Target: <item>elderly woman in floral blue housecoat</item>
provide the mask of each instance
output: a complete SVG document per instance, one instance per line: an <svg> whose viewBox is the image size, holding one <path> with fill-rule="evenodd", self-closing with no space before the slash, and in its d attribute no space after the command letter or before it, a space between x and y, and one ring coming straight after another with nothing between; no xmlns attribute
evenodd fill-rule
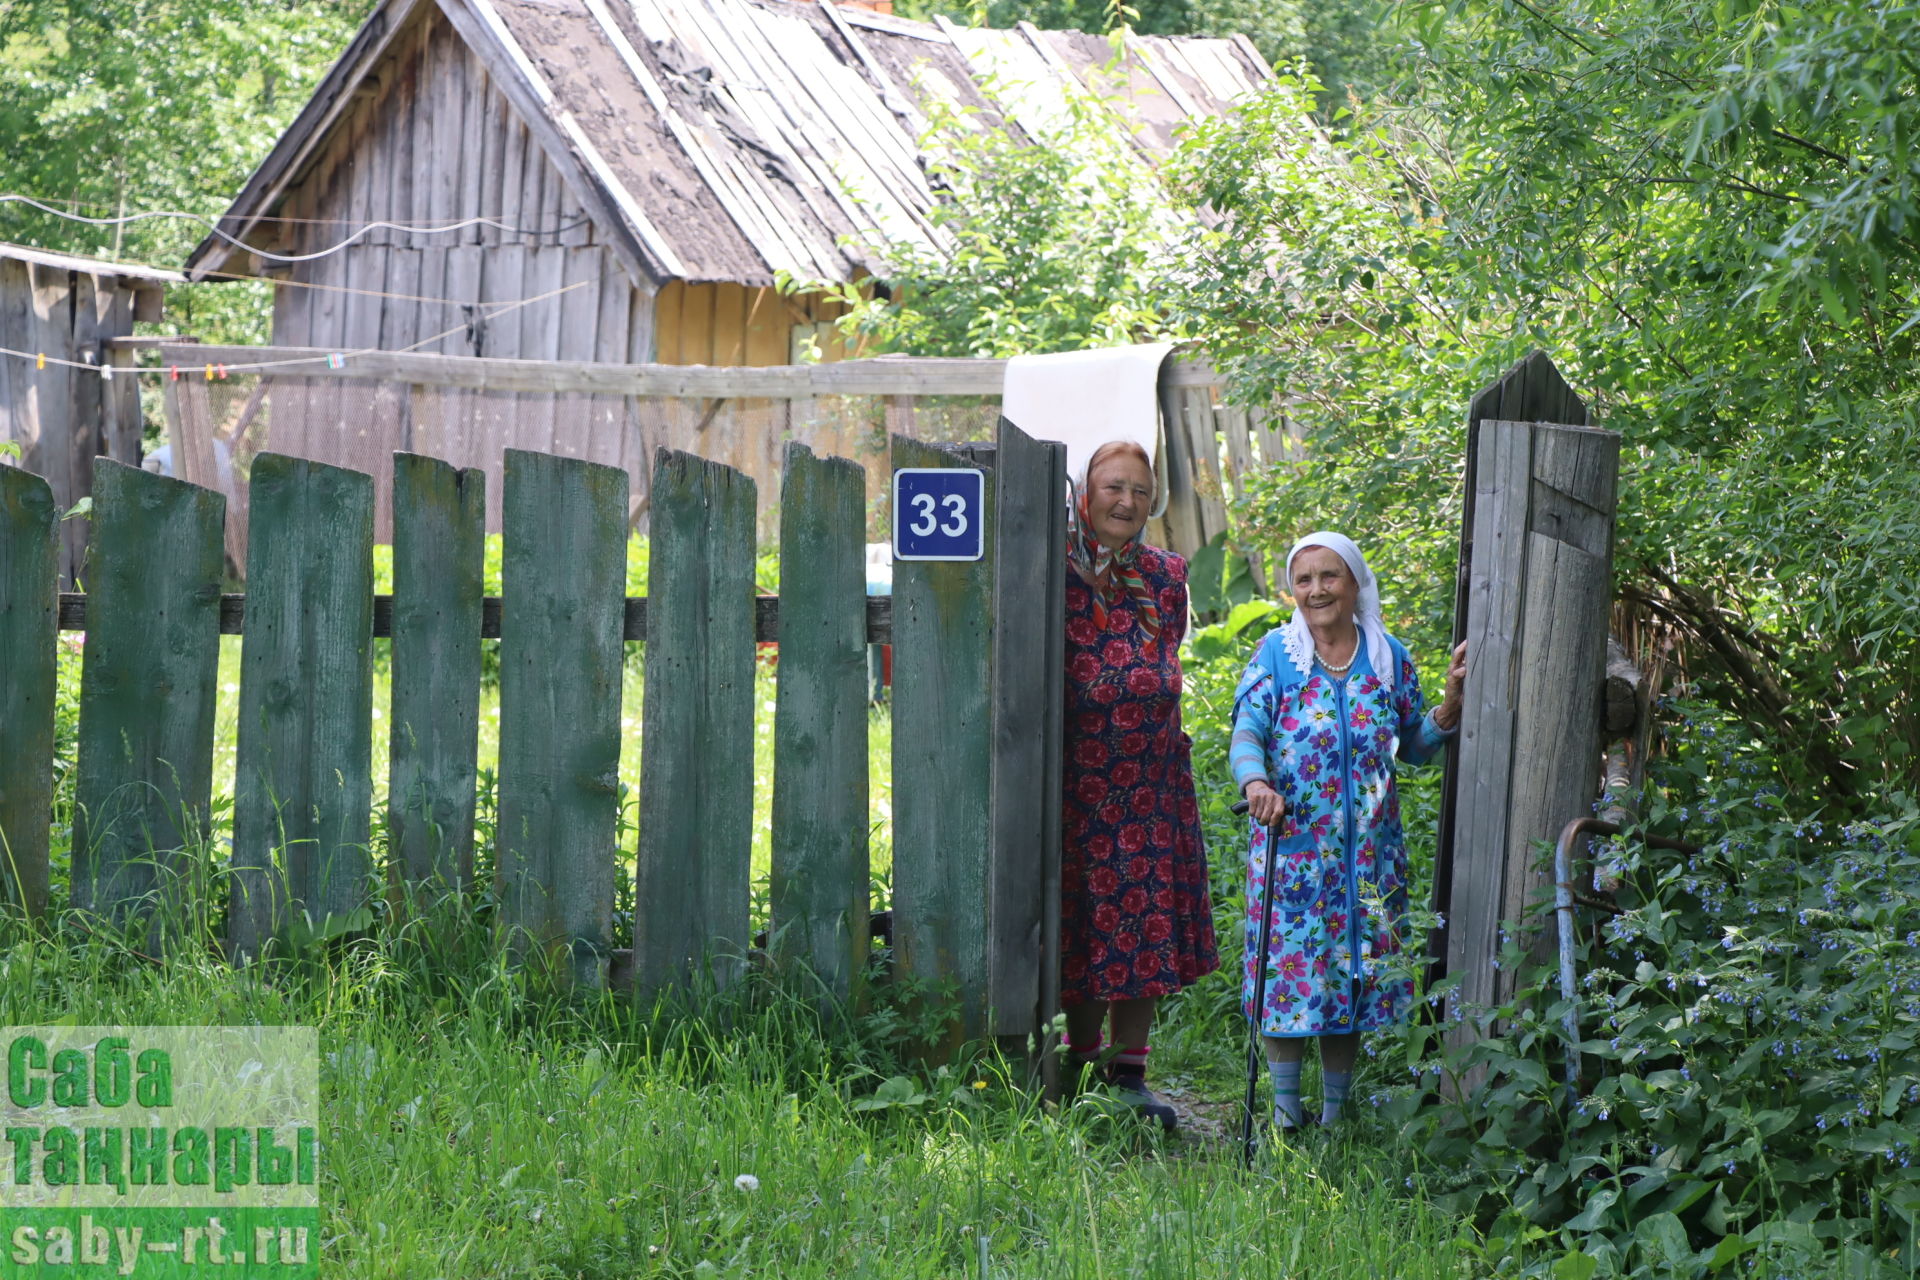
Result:
<svg viewBox="0 0 1920 1280"><path fill-rule="evenodd" d="M1324 1092L1320 1123L1337 1120L1349 1088L1360 1033L1392 1025L1404 1016L1412 1000L1412 979L1392 971L1403 946L1409 871L1395 782L1395 758L1417 765L1437 754L1457 730L1465 668L1465 644L1452 653L1442 703L1427 712L1409 651L1384 630L1377 582L1357 546L1343 535L1322 531L1301 538L1288 554L1286 574L1296 605L1291 621L1266 636L1237 688L1230 759L1235 781L1248 800L1252 822L1243 996L1245 1014L1255 1017L1256 958L1264 956L1269 972L1259 1024L1275 1090L1274 1123L1285 1131L1304 1123L1299 1080L1306 1037L1320 1038ZM1276 878L1269 932L1257 943L1259 902L1269 865ZM1266 847L1266 826L1277 822L1271 862Z"/></svg>

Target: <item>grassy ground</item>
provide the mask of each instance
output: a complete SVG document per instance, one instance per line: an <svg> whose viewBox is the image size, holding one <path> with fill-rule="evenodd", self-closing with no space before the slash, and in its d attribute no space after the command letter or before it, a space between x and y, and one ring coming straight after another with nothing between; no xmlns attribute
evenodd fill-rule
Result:
<svg viewBox="0 0 1920 1280"><path fill-rule="evenodd" d="M693 1018L606 1001L570 1003L535 997L490 958L484 927L467 918L450 948L377 937L277 976L182 960L158 968L104 939L55 934L0 948L0 1006L7 1021L207 1026L249 1021L317 1025L322 1042L324 1273L345 1276L1203 1277L1468 1276L1487 1270L1470 1232L1417 1197L1417 1160L1365 1113L1335 1140L1267 1152L1251 1175L1241 1169L1236 1142L1242 1042L1232 979L1234 938L1222 932L1223 970L1168 1005L1155 1037L1154 1076L1194 1118L1188 1135L1164 1139L1091 1099L1058 1111L1042 1105L1014 1068L987 1054L938 1070L911 1065L901 1050L915 1016L878 998L858 1015L829 1012L763 974ZM756 911L763 911L771 786L772 670L763 667L756 684ZM631 646L622 709L623 858L629 888L639 779L641 666ZM871 720L870 765L876 894L884 892L890 861L890 720L882 709ZM240 643L223 640L215 766L215 795L231 796ZM1234 825L1220 796L1204 795L1224 926L1232 911ZM380 641L373 720L377 802L384 786L389 681ZM498 757L498 689L483 692L479 766L490 773ZM69 751L81 647L65 642L60 690Z"/></svg>
<svg viewBox="0 0 1920 1280"><path fill-rule="evenodd" d="M1163 1140L1087 1101L1056 1115L1011 1083L993 1060L926 1076L892 1108L857 1109L892 1063L861 1026L817 1015L768 980L688 1021L660 1011L641 1017L612 1002L575 1005L530 1001L512 976L483 964L462 973L396 945L367 945L271 983L215 965L144 966L104 942L16 942L0 961L0 1016L13 1025L53 1022L189 1025L248 1022L317 1024L322 1042L324 1274L422 1278L468 1276L1080 1277L1455 1276L1478 1274L1474 1246L1405 1188L1408 1171L1393 1150L1361 1140L1273 1152L1248 1176L1229 1142Z"/></svg>

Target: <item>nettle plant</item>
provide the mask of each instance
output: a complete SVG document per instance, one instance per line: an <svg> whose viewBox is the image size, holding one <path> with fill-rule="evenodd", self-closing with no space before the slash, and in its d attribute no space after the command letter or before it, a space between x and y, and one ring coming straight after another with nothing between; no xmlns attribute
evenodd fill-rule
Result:
<svg viewBox="0 0 1920 1280"><path fill-rule="evenodd" d="M1784 794L1764 753L1724 712L1675 704L1674 755L1656 764L1644 827L1596 848L1596 869L1617 883L1621 913L1584 938L1579 959L1584 1075L1577 1095L1560 1082L1564 1044L1557 972L1528 968L1513 1006L1492 1012L1501 1031L1448 1062L1431 1056L1433 1027L1413 1029L1408 1042L1414 1079L1482 1065L1487 1079L1462 1103L1440 1103L1416 1084L1390 1106L1407 1134L1434 1162L1441 1199L1487 1226L1493 1259L1510 1249L1516 1268L1554 1274L1706 1275L1726 1267L1789 1275L1817 1257L1823 1270L1844 1257L1852 1274L1913 1273L1920 1202L1920 1052L1920 807L1910 795L1885 795L1872 816L1825 822L1813 797ZM1634 836L1658 832L1702 845L1694 856L1649 848Z"/></svg>

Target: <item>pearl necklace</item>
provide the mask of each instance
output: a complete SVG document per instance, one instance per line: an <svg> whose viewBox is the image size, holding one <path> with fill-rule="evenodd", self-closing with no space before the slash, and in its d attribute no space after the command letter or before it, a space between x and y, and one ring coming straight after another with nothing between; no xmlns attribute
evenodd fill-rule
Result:
<svg viewBox="0 0 1920 1280"><path fill-rule="evenodd" d="M1345 676L1350 670L1357 656L1359 645L1359 636L1356 628L1355 642L1346 662L1337 666L1320 655L1316 648L1315 659L1329 674L1337 678Z"/></svg>

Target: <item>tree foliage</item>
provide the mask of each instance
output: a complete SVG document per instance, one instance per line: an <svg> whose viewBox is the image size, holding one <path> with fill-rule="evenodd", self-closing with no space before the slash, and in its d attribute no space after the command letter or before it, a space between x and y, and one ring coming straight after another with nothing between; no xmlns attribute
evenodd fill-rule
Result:
<svg viewBox="0 0 1920 1280"><path fill-rule="evenodd" d="M83 217L110 219L161 209L212 216L222 213L254 165L266 154L339 50L368 5L361 0L0 0L0 192L28 195ZM81 223L12 204L0 205L0 237L72 252L174 265L206 234L204 225L176 219L150 219L123 225ZM201 313L221 310L213 299L196 299Z"/></svg>
<svg viewBox="0 0 1920 1280"><path fill-rule="evenodd" d="M787 287L836 293L849 305L841 327L871 350L950 356L996 357L1125 343L1178 335L1166 306L1170 247L1178 238L1180 215L1157 180L1139 164L1117 118L1092 94L1068 95L1065 112L1041 142L1020 137L975 113L928 98L929 129L923 140L930 180L943 196L928 217L949 242L944 253L874 236L866 249L885 264L882 292L869 286L786 280Z"/></svg>
<svg viewBox="0 0 1920 1280"><path fill-rule="evenodd" d="M1192 323L1229 356L1252 396L1305 396L1298 413L1320 436L1309 465L1276 479L1254 515L1277 527L1317 503L1370 511L1379 531L1414 542L1449 514L1462 408L1472 391L1528 346L1543 345L1625 443L1618 592L1681 631L1702 687L1781 745L1780 767L1844 805L1893 780L1911 786L1920 742L1920 647L1908 623L1920 585L1914 391L1908 378L1920 312L1914 145L1920 121L1900 37L1913 11L1834 2L1800 7L1623 1L1585 6L1434 6L1424 11L1418 99L1362 118L1345 155L1327 159L1271 104L1209 131L1195 147L1190 191L1226 217L1193 256ZM1437 542L1428 574L1444 576Z"/></svg>

